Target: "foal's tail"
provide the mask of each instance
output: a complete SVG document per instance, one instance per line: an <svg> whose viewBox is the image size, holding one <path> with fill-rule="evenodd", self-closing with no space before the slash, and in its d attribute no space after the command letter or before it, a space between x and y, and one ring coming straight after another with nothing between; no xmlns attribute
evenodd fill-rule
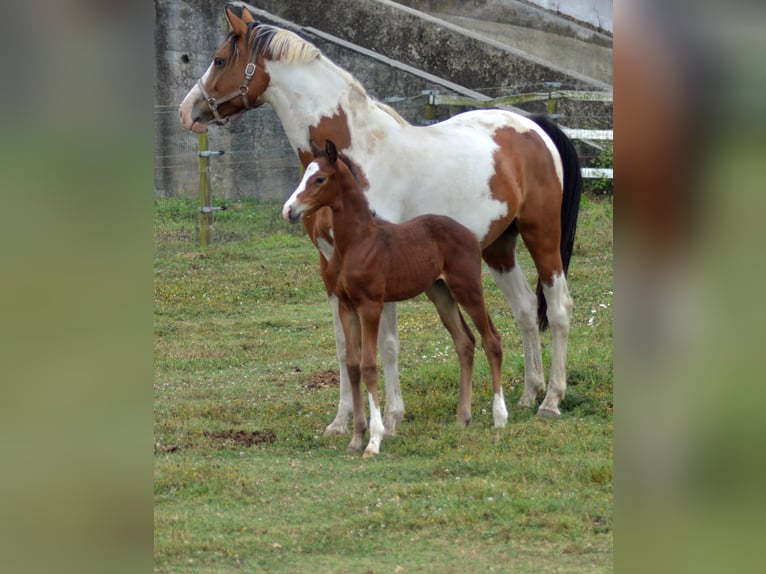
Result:
<svg viewBox="0 0 766 574"><path fill-rule="evenodd" d="M566 276L573 249L580 201L583 185L579 157L571 141L557 125L545 115L534 115L529 118L536 123L547 133L554 143L561 158L563 170L563 194L561 210L561 235L560 250L564 273ZM542 331L548 328L547 307L542 288L542 282L538 279L537 289L538 309L538 322Z"/></svg>

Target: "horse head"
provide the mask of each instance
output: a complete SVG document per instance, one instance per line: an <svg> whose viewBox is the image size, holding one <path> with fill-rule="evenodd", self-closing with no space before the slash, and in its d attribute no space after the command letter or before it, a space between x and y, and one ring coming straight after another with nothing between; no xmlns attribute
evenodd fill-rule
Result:
<svg viewBox="0 0 766 574"><path fill-rule="evenodd" d="M259 34L264 26L255 20L244 2L229 2L224 9L231 31L215 52L213 59L207 70L185 97L179 108L180 120L184 128L199 133L207 132L209 124L223 125L241 116L245 111L259 106L263 103L261 96L268 86L269 78L264 65L265 55L261 49L263 43L259 41Z"/></svg>
<svg viewBox="0 0 766 574"><path fill-rule="evenodd" d="M324 151L318 148L314 142L310 142L313 155L313 159L306 168L302 179L298 186L285 203L282 210L283 218L292 223L296 223L302 218L315 212L322 207L330 205L338 195L338 182L335 176L338 171L338 154L336 146L331 140L327 140Z"/></svg>

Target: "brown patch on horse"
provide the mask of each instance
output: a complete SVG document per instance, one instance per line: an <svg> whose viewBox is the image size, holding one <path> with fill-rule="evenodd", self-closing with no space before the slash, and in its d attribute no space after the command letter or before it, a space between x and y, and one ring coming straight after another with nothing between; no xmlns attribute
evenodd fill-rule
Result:
<svg viewBox="0 0 766 574"><path fill-rule="evenodd" d="M324 147L328 138L332 138L339 152L348 149L351 144L351 136L348 124L347 116L345 110L339 107L336 113L331 116L323 116L317 125L309 127L309 136L311 141L321 148ZM304 166L311 162L313 158L310 149L307 153L308 162L302 162Z"/></svg>
<svg viewBox="0 0 766 574"><path fill-rule="evenodd" d="M497 238L484 249L484 259L490 267L503 271L511 269L515 263L513 250L519 231L532 255L540 278L545 284L551 284L554 274L563 270L559 248L561 233L559 222L562 197L561 185L557 177L553 157L541 136L534 130L520 132L512 127L505 127L497 130L493 138L499 147L494 153L496 172L490 180L490 187L493 197L508 204L509 212L506 218L493 222L487 237Z"/></svg>

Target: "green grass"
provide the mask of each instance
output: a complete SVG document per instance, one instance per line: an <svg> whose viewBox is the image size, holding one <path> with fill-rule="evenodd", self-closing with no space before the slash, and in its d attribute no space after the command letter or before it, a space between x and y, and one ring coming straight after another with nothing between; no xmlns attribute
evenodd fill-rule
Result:
<svg viewBox="0 0 766 574"><path fill-rule="evenodd" d="M532 411L515 406L523 387L521 338L502 296L485 273L486 300L505 344L503 372L511 421L505 429L492 428L490 371L480 350L476 355L472 425L463 430L456 425L458 363L432 305L422 296L399 306L400 371L406 414L397 436L385 438L380 456L371 461L345 452L349 436L321 438L322 431L335 415L338 393L331 376L337 368L331 316L318 270L318 255L301 229L283 223L276 203L248 203L217 213L213 245L202 253L196 247L196 207L192 201L158 200L155 211L155 568L156 572L599 572L612 570L612 211L610 199L584 198L569 285L575 304L569 347L569 388L559 420L538 420ZM544 362L549 367L550 333L543 334ZM519 249L521 263L528 272L533 268L524 248Z"/></svg>

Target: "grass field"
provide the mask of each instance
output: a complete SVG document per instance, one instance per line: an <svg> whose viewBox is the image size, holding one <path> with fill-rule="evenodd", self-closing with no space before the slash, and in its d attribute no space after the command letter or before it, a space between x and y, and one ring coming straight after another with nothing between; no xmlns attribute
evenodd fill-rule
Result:
<svg viewBox="0 0 766 574"><path fill-rule="evenodd" d="M441 328L436 312L423 296L399 306L400 371L406 414L397 436L384 439L380 455L372 461L346 452L349 435L324 439L321 435L338 407L337 369L330 311L318 272L318 255L301 229L282 222L277 203L241 203L217 214L213 245L203 253L196 248L196 205L186 200L158 200L155 210L155 572L440 572L604 572L612 570L612 432L612 200L584 196L569 286L575 303L569 347L568 391L559 420L541 420L515 405L524 384L521 339L504 299L485 272L485 294L492 317L504 339L503 375L511 420L505 429L492 428L490 376L485 357L477 350L474 378L473 421L466 430L456 426L458 364L448 334ZM550 365L550 333L543 334L543 360ZM524 247L518 253L526 271L533 269Z"/></svg>

